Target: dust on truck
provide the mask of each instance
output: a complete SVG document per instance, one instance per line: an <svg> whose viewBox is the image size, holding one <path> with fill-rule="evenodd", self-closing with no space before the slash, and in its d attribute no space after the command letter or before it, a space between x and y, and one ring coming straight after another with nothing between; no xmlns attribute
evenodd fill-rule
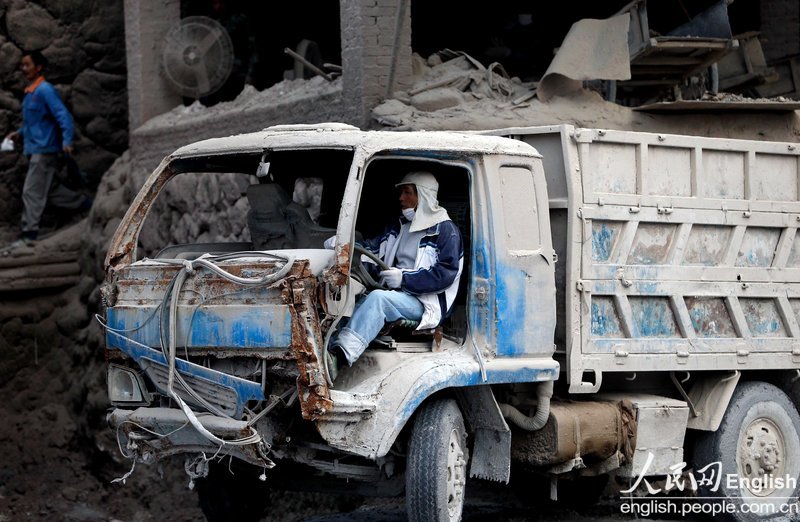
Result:
<svg viewBox="0 0 800 522"><path fill-rule="evenodd" d="M734 520L792 516L800 471L800 319L799 154L794 144L576 128L567 125L508 129L479 133L362 131L342 124L272 126L262 132L198 142L169 155L146 181L115 234L106 259L107 277L103 287L111 412L107 416L127 457L146 463L184 453L189 476L212 482L236 463L247 463L256 473L235 475L235 486L208 488L200 500L210 518L221 506L257 512L258 494L236 503L225 499L260 479L281 486L346 487L361 494L404 495L410 520L459 520L469 477L505 483L519 467L550 479L551 495L561 483L607 474L634 497L665 483L698 489L705 502L732 503ZM374 285L360 268L365 253L355 240L375 236L397 213L393 188L407 171L431 171L440 182L439 201L462 232L465 268L452 314L435 330L419 331L412 325L388 325L359 360L330 383L323 351L340 321L351 313L356 296ZM170 194L193 190L198 176L221 176L242 192L236 207L247 207L238 242L189 242L142 253L137 240L142 229L162 226ZM297 187L317 187L311 206L304 206ZM323 249L324 239L336 235L334 250Z"/></svg>

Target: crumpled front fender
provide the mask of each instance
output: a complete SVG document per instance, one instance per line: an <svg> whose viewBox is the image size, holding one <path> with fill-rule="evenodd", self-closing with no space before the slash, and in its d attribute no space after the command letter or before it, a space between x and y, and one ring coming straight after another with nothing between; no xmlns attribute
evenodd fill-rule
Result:
<svg viewBox="0 0 800 522"><path fill-rule="evenodd" d="M381 374L365 380L357 386L347 390L331 390L332 409L317 420L317 428L324 439L334 448L375 460L386 455L399 434L420 405L433 394L444 389L503 383L552 381L558 377L559 365L555 360L546 357L530 358L497 359L485 362L487 381L482 380L479 364L468 349L433 353L389 354L395 357L402 356L400 362ZM369 359L386 355L368 352L362 355L363 364L370 365L375 363Z"/></svg>

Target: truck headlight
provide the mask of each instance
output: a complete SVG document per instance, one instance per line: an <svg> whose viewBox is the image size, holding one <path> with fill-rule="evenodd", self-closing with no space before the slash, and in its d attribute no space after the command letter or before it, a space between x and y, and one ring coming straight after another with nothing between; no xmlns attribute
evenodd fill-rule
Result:
<svg viewBox="0 0 800 522"><path fill-rule="evenodd" d="M117 405L134 405L138 404L142 405L150 403L150 398L140 377L137 373L126 368L111 364L108 369L108 394L111 403Z"/></svg>

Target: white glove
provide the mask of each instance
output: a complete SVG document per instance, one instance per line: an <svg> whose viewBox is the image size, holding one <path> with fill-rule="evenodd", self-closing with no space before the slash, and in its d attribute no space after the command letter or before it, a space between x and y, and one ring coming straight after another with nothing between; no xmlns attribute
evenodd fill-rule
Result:
<svg viewBox="0 0 800 522"><path fill-rule="evenodd" d="M335 245L336 236L334 235L324 241L323 246L326 249L333 250Z"/></svg>
<svg viewBox="0 0 800 522"><path fill-rule="evenodd" d="M400 269L396 268L389 268L391 269L380 271L380 284L386 288L395 289L400 288L402 281L402 277L403 273Z"/></svg>

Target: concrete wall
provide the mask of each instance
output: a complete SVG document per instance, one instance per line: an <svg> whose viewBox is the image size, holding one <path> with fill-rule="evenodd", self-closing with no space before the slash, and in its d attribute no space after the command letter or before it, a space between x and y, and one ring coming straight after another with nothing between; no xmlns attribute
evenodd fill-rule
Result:
<svg viewBox="0 0 800 522"><path fill-rule="evenodd" d="M129 126L132 131L151 118L169 110L182 102L182 98L171 90L159 72L161 52L164 38L169 30L180 18L180 0L124 0L126 39L126 52L128 68Z"/></svg>
<svg viewBox="0 0 800 522"><path fill-rule="evenodd" d="M370 109L389 97L392 92L410 87L412 77L411 54L411 31L410 0L340 0L341 49L343 72L343 101L347 122L363 128L370 124Z"/></svg>

